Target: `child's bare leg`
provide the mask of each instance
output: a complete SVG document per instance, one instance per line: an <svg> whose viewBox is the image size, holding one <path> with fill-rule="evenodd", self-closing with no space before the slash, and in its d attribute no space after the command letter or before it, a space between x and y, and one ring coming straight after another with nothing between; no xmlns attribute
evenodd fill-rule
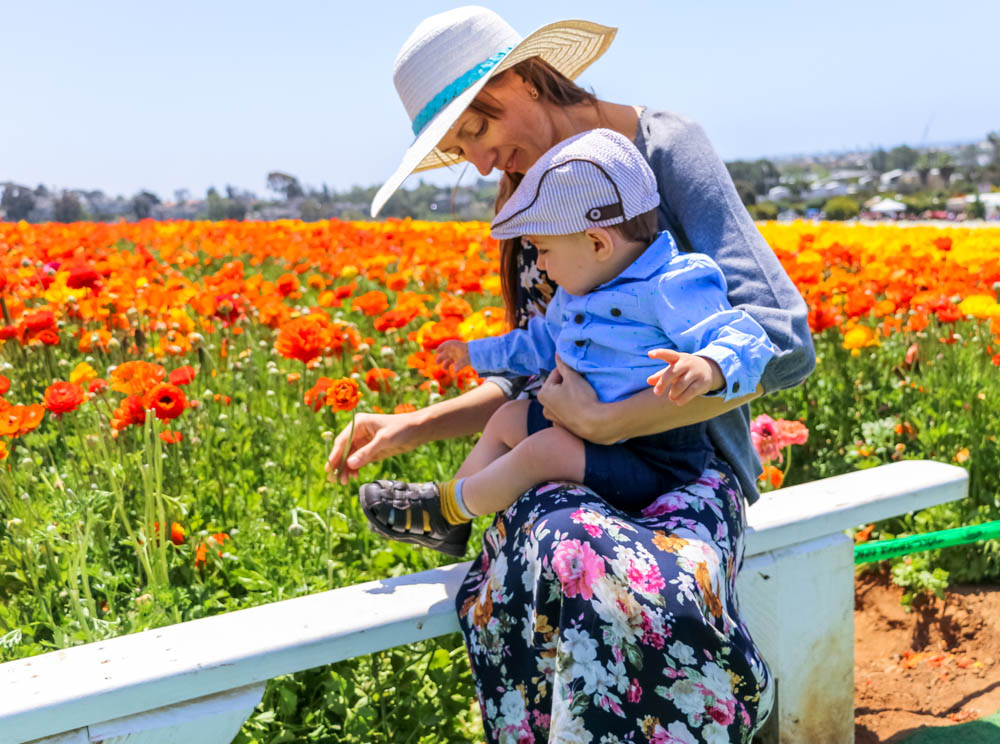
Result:
<svg viewBox="0 0 1000 744"><path fill-rule="evenodd" d="M455 478L464 478L480 471L495 460L508 452L528 436L527 429L527 414L530 400L515 400L503 404L490 418L479 440L469 454L456 474Z"/></svg>
<svg viewBox="0 0 1000 744"><path fill-rule="evenodd" d="M522 494L533 486L552 480L565 480L579 483L583 481L585 470L585 450L583 441L565 429L556 426L536 432L525 438L512 449L464 480L462 491L463 500L470 511L478 515L497 512L510 506Z"/></svg>

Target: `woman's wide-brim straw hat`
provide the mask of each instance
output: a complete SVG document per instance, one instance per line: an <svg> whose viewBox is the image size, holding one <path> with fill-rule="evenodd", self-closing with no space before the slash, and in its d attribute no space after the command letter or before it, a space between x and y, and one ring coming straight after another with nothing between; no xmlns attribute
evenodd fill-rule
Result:
<svg viewBox="0 0 1000 744"><path fill-rule="evenodd" d="M495 12L479 6L465 6L426 18L405 42L394 63L394 84L409 116L415 137L396 170L378 191L371 205L371 214L374 218L410 173L458 164L463 158L443 153L436 146L480 91L492 77L528 58L539 57L568 78L573 80L606 51L618 29L582 20L566 20L544 26L525 37L521 36Z"/></svg>

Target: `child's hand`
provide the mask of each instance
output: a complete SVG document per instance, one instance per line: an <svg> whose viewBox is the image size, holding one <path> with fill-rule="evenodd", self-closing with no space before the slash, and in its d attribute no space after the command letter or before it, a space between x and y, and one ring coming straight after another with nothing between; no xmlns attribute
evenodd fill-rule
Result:
<svg viewBox="0 0 1000 744"><path fill-rule="evenodd" d="M717 362L708 358L669 349L654 349L649 352L649 357L669 363L669 367L655 373L647 378L647 382L654 387L654 394L660 395L669 390L668 397L678 405L683 405L696 397L719 388L726 383Z"/></svg>
<svg viewBox="0 0 1000 744"><path fill-rule="evenodd" d="M467 343L459 340L449 340L443 342L437 349L436 362L443 367L447 367L453 365L454 369L458 370L470 364L470 359Z"/></svg>

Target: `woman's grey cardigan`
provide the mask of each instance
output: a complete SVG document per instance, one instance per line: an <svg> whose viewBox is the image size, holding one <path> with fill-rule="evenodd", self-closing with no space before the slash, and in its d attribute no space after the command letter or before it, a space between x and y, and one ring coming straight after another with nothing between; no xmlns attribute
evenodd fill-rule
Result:
<svg viewBox="0 0 1000 744"><path fill-rule="evenodd" d="M809 327L807 306L771 248L766 243L740 199L729 174L701 127L691 120L672 112L643 110L634 141L656 174L661 200L659 208L660 228L672 230L681 249L708 254L720 265L727 280L730 304L747 312L759 322L778 351L766 366L762 379L765 394L800 384L815 368L815 355ZM707 422L709 434L720 456L731 465L749 504L760 498L755 484L762 467L749 435L750 406L744 405ZM520 386L512 379L489 377L511 398Z"/></svg>

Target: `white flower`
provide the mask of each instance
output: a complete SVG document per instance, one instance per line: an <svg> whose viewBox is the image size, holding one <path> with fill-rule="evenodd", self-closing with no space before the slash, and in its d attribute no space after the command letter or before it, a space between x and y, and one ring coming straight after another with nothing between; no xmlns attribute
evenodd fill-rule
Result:
<svg viewBox="0 0 1000 744"><path fill-rule="evenodd" d="M593 589L596 601L593 606L598 615L603 621L611 626L609 630L624 643L633 643L641 635L642 609L632 593L620 580L606 574L594 582Z"/></svg>
<svg viewBox="0 0 1000 744"><path fill-rule="evenodd" d="M561 704L555 705L550 725L548 744L590 744L593 740L593 735L584 728L583 721L570 713L568 705L560 700Z"/></svg>
<svg viewBox="0 0 1000 744"><path fill-rule="evenodd" d="M571 628L565 631L561 646L563 651L573 659L574 663L585 664L596 659L597 653L597 641L591 638L587 632Z"/></svg>
<svg viewBox="0 0 1000 744"><path fill-rule="evenodd" d="M516 690L507 690L501 699L500 708L500 712L508 726L517 725L526 717L526 709L523 697L520 691Z"/></svg>
<svg viewBox="0 0 1000 744"><path fill-rule="evenodd" d="M693 648L679 641L675 641L667 649L669 655L682 665L687 666L693 665L696 660Z"/></svg>
<svg viewBox="0 0 1000 744"><path fill-rule="evenodd" d="M732 681L729 672L719 666L714 662L708 662L700 669L703 674L702 684L719 700L728 700L733 698L732 685Z"/></svg>
<svg viewBox="0 0 1000 744"><path fill-rule="evenodd" d="M676 721L669 724L666 730L671 739L669 744L698 744L696 739L687 727L681 722Z"/></svg>
<svg viewBox="0 0 1000 744"><path fill-rule="evenodd" d="M672 684L669 689L669 698L681 712L689 717L697 717L696 720L700 720L705 711L704 693L696 687L694 682L689 679L679 679Z"/></svg>
<svg viewBox="0 0 1000 744"><path fill-rule="evenodd" d="M705 744L728 744L731 740L725 727L713 720L704 727L701 731L701 735Z"/></svg>
<svg viewBox="0 0 1000 744"><path fill-rule="evenodd" d="M495 703L492 699L486 700L486 712L488 720L494 720L496 717L498 712L497 707Z"/></svg>

